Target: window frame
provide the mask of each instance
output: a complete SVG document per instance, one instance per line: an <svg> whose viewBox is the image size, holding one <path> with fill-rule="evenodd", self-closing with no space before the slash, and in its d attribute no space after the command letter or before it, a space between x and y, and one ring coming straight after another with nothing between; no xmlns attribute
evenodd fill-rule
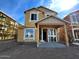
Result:
<svg viewBox="0 0 79 59"><path fill-rule="evenodd" d="M30 12L30 21L35 21L33 22L38 21L38 12ZM36 14L37 16L37 20L31 20L31 16L32 14Z"/></svg>
<svg viewBox="0 0 79 59"><path fill-rule="evenodd" d="M73 31L78 30L79 30L79 28L73 28L72 31L73 36L74 40L79 40L79 39L76 39L75 36L75 32Z"/></svg>
<svg viewBox="0 0 79 59"><path fill-rule="evenodd" d="M71 23L74 24L78 24L78 21L76 17L76 14L72 14L71 16L70 14L71 19ZM75 17L75 22L73 21L73 17Z"/></svg>
<svg viewBox="0 0 79 59"><path fill-rule="evenodd" d="M35 28L28 28L24 29L24 40L35 40L35 33ZM26 29L32 29L33 31L33 35L34 37L32 38L27 38L25 37L26 33Z"/></svg>
<svg viewBox="0 0 79 59"><path fill-rule="evenodd" d="M78 23L79 25L79 14L76 14L75 16Z"/></svg>

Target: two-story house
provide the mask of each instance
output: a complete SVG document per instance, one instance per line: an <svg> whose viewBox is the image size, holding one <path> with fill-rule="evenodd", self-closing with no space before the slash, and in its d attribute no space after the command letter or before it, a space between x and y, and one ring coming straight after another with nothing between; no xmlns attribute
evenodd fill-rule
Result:
<svg viewBox="0 0 79 59"><path fill-rule="evenodd" d="M78 10L76 11L75 11L71 13L65 17L64 16L64 20L68 21L69 23L70 21L70 26L69 24L67 28L68 30L68 34L70 41L72 41L73 44L79 45L79 10Z"/></svg>
<svg viewBox="0 0 79 59"><path fill-rule="evenodd" d="M40 43L41 42L53 42L51 43L55 42L59 42L63 41L68 47L69 45L69 44L68 40L69 42L68 38L66 26L66 25L69 23L65 21L60 19L60 18L57 17L57 12L54 11L42 6L36 8L32 8L28 10L27 10L24 12L25 16L25 27L27 28L21 28L21 26L19 30L18 31L18 35L19 33L18 38L18 42L36 42L38 47ZM64 35L65 35L64 39L60 39L60 38L62 35L60 35L60 28L62 28L63 26L65 34Z"/></svg>

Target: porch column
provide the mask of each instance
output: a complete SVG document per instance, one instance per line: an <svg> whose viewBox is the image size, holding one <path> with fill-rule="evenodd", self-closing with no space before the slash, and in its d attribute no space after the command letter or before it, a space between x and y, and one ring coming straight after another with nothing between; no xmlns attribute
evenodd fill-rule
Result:
<svg viewBox="0 0 79 59"><path fill-rule="evenodd" d="M43 37L43 28L41 28L41 38L40 42L44 42Z"/></svg>
<svg viewBox="0 0 79 59"><path fill-rule="evenodd" d="M37 43L37 47L39 47L39 23L37 26L37 32L36 36L37 38L36 37Z"/></svg>
<svg viewBox="0 0 79 59"><path fill-rule="evenodd" d="M66 24L64 25L65 35L66 42L67 48L69 46L69 42L68 35L67 31Z"/></svg>
<svg viewBox="0 0 79 59"><path fill-rule="evenodd" d="M59 42L59 28L57 28L57 42Z"/></svg>

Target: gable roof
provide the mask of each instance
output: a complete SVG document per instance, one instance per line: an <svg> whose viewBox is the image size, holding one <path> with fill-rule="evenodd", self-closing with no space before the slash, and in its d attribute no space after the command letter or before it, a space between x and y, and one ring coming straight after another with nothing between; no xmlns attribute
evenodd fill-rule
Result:
<svg viewBox="0 0 79 59"><path fill-rule="evenodd" d="M32 10L36 10L42 12L44 12L36 8L32 8L23 12L25 13Z"/></svg>
<svg viewBox="0 0 79 59"><path fill-rule="evenodd" d="M36 24L40 23L41 24L53 24L58 25L56 24L60 25L64 24L68 24L69 23L65 21L60 19L60 18L54 16L50 16L46 18L44 18L44 19L39 21L34 24Z"/></svg>
<svg viewBox="0 0 79 59"><path fill-rule="evenodd" d="M75 13L79 13L79 10L75 10L73 11L67 15L65 17L64 15L64 19Z"/></svg>
<svg viewBox="0 0 79 59"><path fill-rule="evenodd" d="M54 11L47 8L43 6L40 6L36 8L32 8L24 11L24 13L25 13L32 10L36 10L42 12L44 11L39 10L39 8L43 8L48 10L52 12L55 12L56 14L58 13Z"/></svg>
<svg viewBox="0 0 79 59"><path fill-rule="evenodd" d="M48 10L52 12L56 12L54 13L59 14L57 12L50 9L43 6L36 7L39 9L39 8L43 8Z"/></svg>

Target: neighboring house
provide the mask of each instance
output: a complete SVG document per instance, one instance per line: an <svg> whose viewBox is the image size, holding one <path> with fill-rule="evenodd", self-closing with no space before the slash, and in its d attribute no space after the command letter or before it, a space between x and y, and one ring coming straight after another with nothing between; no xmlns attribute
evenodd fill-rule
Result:
<svg viewBox="0 0 79 59"><path fill-rule="evenodd" d="M56 42L62 42L66 44L68 47L69 45L69 44L68 40L69 42L66 28L66 25L69 23L65 21L60 19L60 18L57 17L57 12L54 11L42 6L36 8L35 8L34 8L27 10L24 12L25 16L25 27L21 27L19 28L18 33L19 34L18 37L18 42L36 42L38 47L41 41L42 42L53 42L51 43ZM60 32L60 28L62 28L63 26L65 34L63 35L65 35L64 39L60 39L60 36L63 36L59 34L62 34Z"/></svg>
<svg viewBox="0 0 79 59"><path fill-rule="evenodd" d="M4 12L0 11L0 40L5 40L12 39L16 39L17 35L17 29L18 23L10 17L5 14Z"/></svg>
<svg viewBox="0 0 79 59"><path fill-rule="evenodd" d="M68 30L68 35L71 43L72 42L74 44L75 44L79 45L79 10L77 11L75 11L71 13L65 17L64 16L64 20L68 21L69 23L70 21L70 26L69 24L67 28Z"/></svg>

